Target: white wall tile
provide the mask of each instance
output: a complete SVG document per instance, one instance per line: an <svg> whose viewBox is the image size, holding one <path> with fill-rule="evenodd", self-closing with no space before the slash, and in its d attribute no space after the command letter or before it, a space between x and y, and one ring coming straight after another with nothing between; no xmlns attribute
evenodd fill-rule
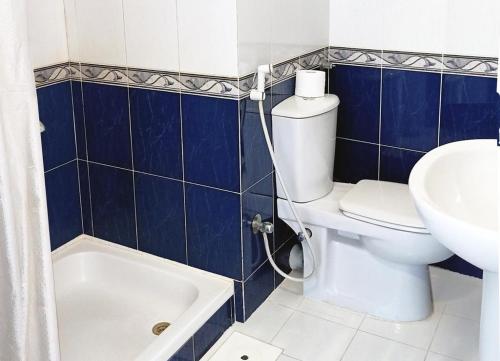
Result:
<svg viewBox="0 0 500 361"><path fill-rule="evenodd" d="M330 45L337 46L377 49L381 49L383 45L382 42L382 29L383 15L379 0L330 0Z"/></svg>
<svg viewBox="0 0 500 361"><path fill-rule="evenodd" d="M31 0L27 0L27 6L28 28L28 39L34 68L41 67L57 63L63 62L68 60L68 52L64 11L64 5L62 0L47 0L43 1Z"/></svg>
<svg viewBox="0 0 500 361"><path fill-rule="evenodd" d="M182 72L187 72L229 76L238 76L237 44L237 25L236 2L232 0L213 0L209 1L189 0L178 0L179 45L180 68Z"/></svg>
<svg viewBox="0 0 500 361"><path fill-rule="evenodd" d="M301 55L316 50L328 46L329 40L329 0L301 0L299 10L301 34L297 40L302 49Z"/></svg>
<svg viewBox="0 0 500 361"><path fill-rule="evenodd" d="M175 71L179 71L177 31L177 27L176 0L123 0L123 4L125 17L125 31L127 55L127 63L129 67Z"/></svg>
<svg viewBox="0 0 500 361"><path fill-rule="evenodd" d="M382 27L382 49L393 50L421 52L442 53L444 49L444 32L447 4L447 0L429 0L411 1L389 0L382 0L380 4L382 11L383 26Z"/></svg>
<svg viewBox="0 0 500 361"><path fill-rule="evenodd" d="M80 55L78 35L78 25L76 5L76 0L64 0L65 15L66 23L66 30L67 34L68 48L69 60L76 61L80 61Z"/></svg>
<svg viewBox="0 0 500 361"><path fill-rule="evenodd" d="M300 12L302 0L270 0L271 8L272 20L271 53L272 63L276 64L300 55L302 48L297 40L301 38L301 16Z"/></svg>
<svg viewBox="0 0 500 361"><path fill-rule="evenodd" d="M240 75L245 75L256 71L257 66L261 64L266 64L271 62L271 20L272 18L269 5L269 0L237 0L237 7L238 31L238 67Z"/></svg>
<svg viewBox="0 0 500 361"><path fill-rule="evenodd" d="M122 0L76 0L76 6L78 34L78 41L80 61L84 62L126 66L126 60Z"/></svg>
<svg viewBox="0 0 500 361"><path fill-rule="evenodd" d="M500 1L496 0L476 0L472 1L466 0L449 0L446 21L446 36L445 53L451 54L468 55L495 57L499 57L500 17Z"/></svg>

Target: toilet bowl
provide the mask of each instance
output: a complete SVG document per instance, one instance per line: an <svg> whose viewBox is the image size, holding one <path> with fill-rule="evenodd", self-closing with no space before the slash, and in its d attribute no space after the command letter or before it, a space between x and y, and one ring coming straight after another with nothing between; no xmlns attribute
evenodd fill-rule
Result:
<svg viewBox="0 0 500 361"><path fill-rule="evenodd" d="M306 99L296 96L290 97L276 106L272 111L273 137L276 159L299 217L307 228L312 232L311 243L316 260L315 269L310 252L304 250L304 274L313 274L304 281L304 294L309 297L329 302L390 320L413 321L425 319L432 313L433 306L428 264L448 259L453 254L433 238L423 224L416 210L407 185L381 181L363 180L356 184L334 183L333 179L337 110L340 100L334 94L318 98ZM287 223L298 233L299 227L287 201L281 185L277 183L278 207L278 216Z"/></svg>
<svg viewBox="0 0 500 361"><path fill-rule="evenodd" d="M386 319L400 321L415 321L427 318L433 312L433 306L428 264L448 259L453 254L435 240L423 226L415 210L406 185L393 183L363 180L356 185L340 183L334 183L332 191L321 199L303 203L295 203L298 213L304 223L312 232L311 238L318 265L315 274L304 283L304 294L309 297L321 300ZM278 216L298 232L298 227L286 201L278 198ZM311 262L308 253L304 252L304 272L310 272ZM391 213L391 205L395 202L399 203L397 207Z"/></svg>

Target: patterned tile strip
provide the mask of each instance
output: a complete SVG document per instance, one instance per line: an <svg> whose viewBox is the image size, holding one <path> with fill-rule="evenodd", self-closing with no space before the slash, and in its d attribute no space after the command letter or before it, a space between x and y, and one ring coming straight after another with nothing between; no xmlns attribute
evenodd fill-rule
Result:
<svg viewBox="0 0 500 361"><path fill-rule="evenodd" d="M41 87L71 79L80 79L85 81L170 91L179 91L196 94L238 99L247 96L256 83L255 74L249 74L240 78L234 77L220 77L207 75L179 73L145 69L138 69L104 65L66 62L34 70L36 86ZM431 54L335 47L328 47L300 56L275 65L273 72L266 80L266 86L282 82L294 76L297 70L318 68L326 59L336 64L342 64L436 72L451 73L492 77L496 77L498 72L498 59L494 58Z"/></svg>
<svg viewBox="0 0 500 361"><path fill-rule="evenodd" d="M450 55L446 55L426 53L401 52L397 51L365 49L334 47L329 47L328 52L329 60L337 64L344 64L390 68L398 68L410 70L451 73L456 73L464 75L471 75L491 77L496 77L498 72L498 58L476 57Z"/></svg>

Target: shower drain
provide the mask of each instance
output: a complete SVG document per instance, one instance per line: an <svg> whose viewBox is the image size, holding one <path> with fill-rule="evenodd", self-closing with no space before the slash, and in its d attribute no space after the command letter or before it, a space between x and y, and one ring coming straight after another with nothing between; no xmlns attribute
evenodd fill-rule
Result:
<svg viewBox="0 0 500 361"><path fill-rule="evenodd" d="M170 323L166 322L159 322L153 326L152 331L154 335L159 335L164 331L170 326Z"/></svg>

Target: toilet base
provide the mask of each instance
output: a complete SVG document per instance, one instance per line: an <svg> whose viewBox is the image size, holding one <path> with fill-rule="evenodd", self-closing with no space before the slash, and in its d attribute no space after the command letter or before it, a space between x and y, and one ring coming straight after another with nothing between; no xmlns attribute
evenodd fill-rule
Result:
<svg viewBox="0 0 500 361"><path fill-rule="evenodd" d="M311 229L313 234L315 254L319 260L315 274L304 283L304 294L308 297L333 303L337 305L373 315L384 319L396 321L414 321L426 319L432 314L433 308L431 286L428 265L414 265L397 263L385 260L371 254L354 235L342 234L336 231L314 226ZM305 273L309 273L311 266L311 261L305 251Z"/></svg>

